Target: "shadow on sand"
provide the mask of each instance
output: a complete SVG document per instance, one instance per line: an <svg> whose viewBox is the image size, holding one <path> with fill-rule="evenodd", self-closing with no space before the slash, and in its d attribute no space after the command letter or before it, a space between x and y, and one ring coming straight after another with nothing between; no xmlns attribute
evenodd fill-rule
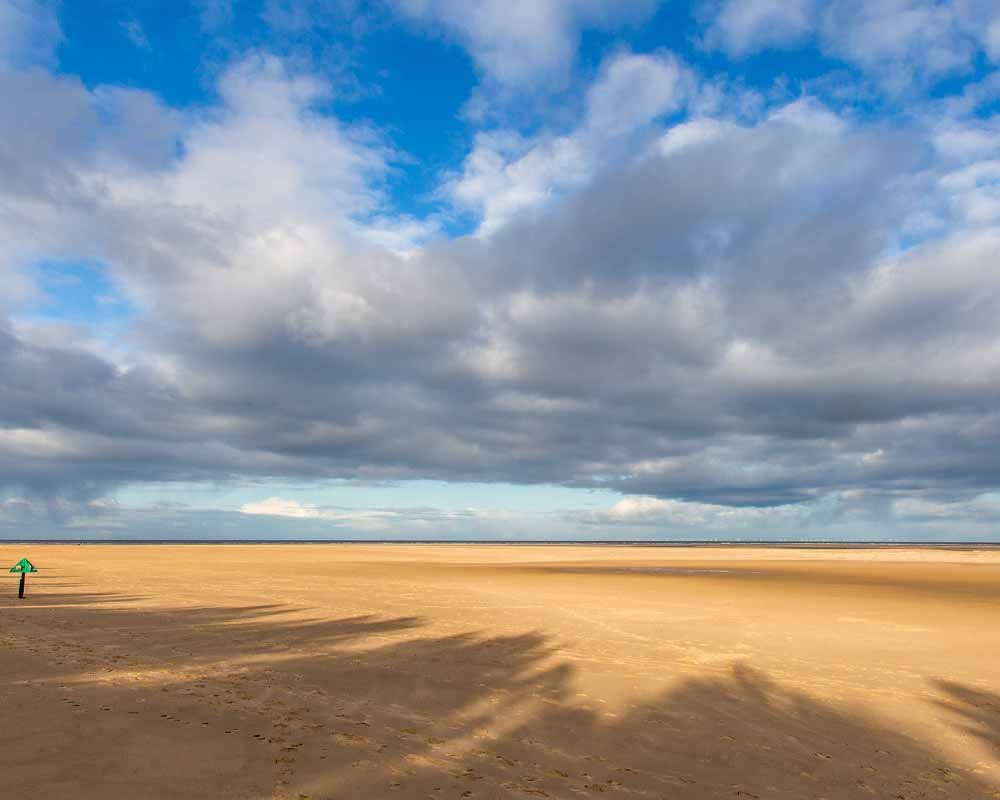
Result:
<svg viewBox="0 0 1000 800"><path fill-rule="evenodd" d="M82 797L503 798L619 796L625 798L1000 798L998 788L950 761L941 753L854 709L838 708L791 688L742 663L700 678L678 680L667 692L615 709L580 704L572 666L562 661L555 643L539 632L500 637L474 632L429 637L419 617L304 619L302 613L274 605L145 611L109 603L107 597L62 595L32 609L5 609L0 628L4 643L0 694L11 699L1 740L6 781L37 797ZM997 755L1000 751L1000 702L996 695L941 681L942 706L955 715L957 724ZM63 763L54 768L45 754L59 753ZM33 634L11 639L15 630Z"/></svg>
<svg viewBox="0 0 1000 800"><path fill-rule="evenodd" d="M939 680L934 682L935 686L945 695L946 699L937 701L937 705L954 714L959 726L964 732L981 741L989 748L995 758L1000 759L1000 696L987 691L966 686L952 681Z"/></svg>

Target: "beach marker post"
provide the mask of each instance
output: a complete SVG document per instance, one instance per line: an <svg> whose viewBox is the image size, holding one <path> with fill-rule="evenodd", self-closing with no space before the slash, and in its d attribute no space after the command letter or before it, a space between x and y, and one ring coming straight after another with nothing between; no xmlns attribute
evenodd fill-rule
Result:
<svg viewBox="0 0 1000 800"><path fill-rule="evenodd" d="M23 599L25 590L26 574L39 571L27 558L22 558L19 562L10 568L8 572L15 573L20 573L20 580L18 592L18 598Z"/></svg>

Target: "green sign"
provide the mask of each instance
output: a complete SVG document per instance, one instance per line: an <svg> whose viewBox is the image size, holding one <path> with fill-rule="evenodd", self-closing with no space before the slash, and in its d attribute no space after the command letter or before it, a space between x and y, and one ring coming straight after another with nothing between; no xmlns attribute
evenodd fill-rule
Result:
<svg viewBox="0 0 1000 800"><path fill-rule="evenodd" d="M22 558L19 562L10 568L9 572L14 573L30 573L37 572L37 570L32 563L25 558Z"/></svg>

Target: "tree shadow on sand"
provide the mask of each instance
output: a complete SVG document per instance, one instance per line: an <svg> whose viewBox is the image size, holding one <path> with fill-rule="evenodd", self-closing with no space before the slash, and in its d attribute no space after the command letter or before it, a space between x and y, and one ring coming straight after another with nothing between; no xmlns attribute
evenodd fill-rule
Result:
<svg viewBox="0 0 1000 800"><path fill-rule="evenodd" d="M735 665L728 675L685 680L656 698L636 704L624 715L577 707L543 694L523 703L515 716L503 705L462 740L460 753L452 740L389 762L372 761L381 771L344 770L302 781L303 793L314 798L385 798L393 788L407 797L466 797L499 798L608 796L652 798L933 798L1000 798L1000 791L931 749L858 712L839 709L781 684L745 665ZM567 697L566 686L557 685L558 694Z"/></svg>
<svg viewBox="0 0 1000 800"><path fill-rule="evenodd" d="M947 680L936 680L931 683L946 695L946 699L935 701L938 706L952 713L960 729L984 743L996 758L1000 759L1000 696L990 692Z"/></svg>
<svg viewBox="0 0 1000 800"><path fill-rule="evenodd" d="M855 710L834 707L744 665L704 677L683 679L661 694L615 709L578 705L575 672L549 637L533 631L514 636L490 636L481 632L428 636L418 618L302 619L302 614L276 605L146 611L112 604L68 604L43 612L56 634L14 644L0 691L23 702L12 703L0 744L6 757L5 779L40 796L308 798L502 798L619 796L625 798L1000 798L996 789L928 747ZM981 698L954 684L943 684L958 711L988 745L997 746L996 716L967 712ZM54 771L37 753L75 753L75 768Z"/></svg>

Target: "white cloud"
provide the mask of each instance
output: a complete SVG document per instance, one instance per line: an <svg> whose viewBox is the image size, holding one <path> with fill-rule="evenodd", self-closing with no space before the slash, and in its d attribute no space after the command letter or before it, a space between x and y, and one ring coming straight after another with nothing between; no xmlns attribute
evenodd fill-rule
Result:
<svg viewBox="0 0 1000 800"><path fill-rule="evenodd" d="M490 78L501 83L524 86L531 82L565 78L573 61L580 31L593 28L608 30L644 19L655 7L655 0L483 0L471 4L462 0L394 0L399 12L410 19L441 27L465 46L477 64Z"/></svg>
<svg viewBox="0 0 1000 800"><path fill-rule="evenodd" d="M985 51L987 57L996 60L1000 10L991 0L835 0L827 3L816 0L726 0L715 6L715 12L705 36L705 43L738 57L771 47L787 47L814 35L825 55L842 59L865 70L874 81L894 92L908 91L913 82L933 81L943 76L971 71L978 52Z"/></svg>
<svg viewBox="0 0 1000 800"><path fill-rule="evenodd" d="M612 518L627 521L638 519L648 519L654 517L663 517L668 515L670 511L676 507L676 501L670 501L652 497L635 496L622 498L606 511L606 515Z"/></svg>
<svg viewBox="0 0 1000 800"><path fill-rule="evenodd" d="M513 217L528 209L536 208L555 198L568 187L585 179L591 170L590 154L585 152L578 141L569 136L549 138L536 142L528 142L511 132L477 133L473 150L465 160L462 173L448 188L447 193L458 206L474 211L479 218L479 233L487 236L500 228Z"/></svg>
<svg viewBox="0 0 1000 800"><path fill-rule="evenodd" d="M679 110L694 81L685 67L671 54L634 54L626 53L610 59L604 66L601 75L588 92L585 124L588 136L601 142L632 133L661 116Z"/></svg>
<svg viewBox="0 0 1000 800"><path fill-rule="evenodd" d="M943 165L952 168L940 177L940 188L946 196L954 218L963 224L974 226L992 224L1000 221L1000 115L987 118L948 118L935 126L931 139Z"/></svg>
<svg viewBox="0 0 1000 800"><path fill-rule="evenodd" d="M278 497L271 497L260 501L243 504L240 508L240 512L244 514L286 517L302 519L316 519L322 516L321 511L314 505L301 503L297 501L285 499Z"/></svg>
<svg viewBox="0 0 1000 800"><path fill-rule="evenodd" d="M932 142L938 153L947 160L961 164L967 164L974 161L1000 157L1000 115L984 119L962 119L948 118L937 124L932 135Z"/></svg>
<svg viewBox="0 0 1000 800"><path fill-rule="evenodd" d="M671 157L685 150L718 141L735 130L737 126L732 123L711 119L700 118L684 122L670 128L662 137L659 144L660 149L664 156Z"/></svg>
<svg viewBox="0 0 1000 800"><path fill-rule="evenodd" d="M278 497L271 497L264 500L243 504L239 510L242 515L276 517L303 520L320 520L338 527L348 526L360 530L386 530L395 522L405 524L413 521L407 513L395 510L375 509L347 509L321 508L311 504ZM419 518L420 514L413 514L414 518Z"/></svg>
<svg viewBox="0 0 1000 800"><path fill-rule="evenodd" d="M772 531L788 525L806 523L815 512L806 505L786 505L778 507L737 507L643 496L626 496L604 511L596 512L595 519L600 524L616 524L657 525L666 527L668 533L670 526L700 528L707 530L722 530L755 526L760 530Z"/></svg>
<svg viewBox="0 0 1000 800"><path fill-rule="evenodd" d="M473 508L457 509L443 509L427 507L407 508L342 508L318 507L312 504L278 497L272 497L261 501L243 504L239 510L243 515L302 520L315 520L327 523L330 527L368 533L427 536L432 538L446 533L467 537L477 534L493 536L514 535L516 529L506 526L527 524L544 515L518 514L514 512Z"/></svg>
<svg viewBox="0 0 1000 800"><path fill-rule="evenodd" d="M935 0L886 0L876 3L866 3L855 0L842 0L825 10L821 25L826 48L849 61L882 73L878 78L895 89L904 89L913 78L923 75L935 77L965 70L971 66L978 45L972 31L979 21L964 17L960 3L940 3Z"/></svg>
<svg viewBox="0 0 1000 800"><path fill-rule="evenodd" d="M167 179L172 199L181 206L230 213L250 225L279 224L288 218L314 223L335 217L340 223L376 209L380 198L371 185L385 169L387 152L362 131L350 130L333 118L314 112L315 105L329 98L329 86L313 75L291 73L284 63L272 57L251 57L226 72L218 84L223 104L220 112L196 123L185 136L183 158Z"/></svg>
<svg viewBox="0 0 1000 800"><path fill-rule="evenodd" d="M814 0L728 0L723 3L706 35L706 41L709 45L719 47L734 56L739 57L769 46L790 44L808 36L813 26Z"/></svg>
<svg viewBox="0 0 1000 800"><path fill-rule="evenodd" d="M620 53L606 61L598 78L587 93L585 112L577 128L565 135L542 135L527 140L512 131L496 131L478 134L472 151L464 162L462 174L451 182L446 191L456 204L479 215L479 235L487 236L521 213L541 208L587 180L598 169L617 158L631 154L628 145L657 119L676 111L682 106L694 85L693 75L670 53L644 54Z"/></svg>

